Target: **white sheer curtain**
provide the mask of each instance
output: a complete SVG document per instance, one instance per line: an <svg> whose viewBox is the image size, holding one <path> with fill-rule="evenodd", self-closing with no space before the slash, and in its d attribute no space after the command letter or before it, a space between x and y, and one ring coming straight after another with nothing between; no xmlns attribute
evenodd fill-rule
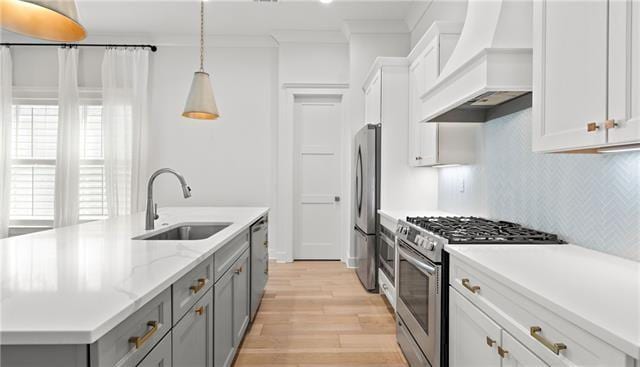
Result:
<svg viewBox="0 0 640 367"><path fill-rule="evenodd" d="M148 119L148 75L149 51L142 49L109 49L105 52L102 69L103 103L103 123L106 193L109 216L125 215L142 210L144 206L144 185L147 173L146 162Z"/></svg>
<svg viewBox="0 0 640 367"><path fill-rule="evenodd" d="M79 97L77 73L78 65L78 48L59 48L58 53L58 94L59 102L57 146L55 180L54 219L54 227L66 226L76 224L79 218L79 186L80 124Z"/></svg>
<svg viewBox="0 0 640 367"><path fill-rule="evenodd" d="M9 215L10 178L11 162L11 147L12 103L12 61L10 51L8 47L0 46L0 147L0 238L8 237Z"/></svg>

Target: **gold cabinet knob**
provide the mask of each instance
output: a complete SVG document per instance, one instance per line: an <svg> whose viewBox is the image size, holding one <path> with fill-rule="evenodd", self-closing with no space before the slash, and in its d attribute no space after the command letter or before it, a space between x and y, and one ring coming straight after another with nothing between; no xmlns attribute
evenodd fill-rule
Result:
<svg viewBox="0 0 640 367"><path fill-rule="evenodd" d="M496 343L496 341L487 336L486 338L486 342L489 347L493 347Z"/></svg>
<svg viewBox="0 0 640 367"><path fill-rule="evenodd" d="M509 352L501 347L502 346L498 346L498 355L499 353L500 357L505 358L508 354Z"/></svg>
<svg viewBox="0 0 640 367"><path fill-rule="evenodd" d="M204 311L204 308L205 307L201 306L195 309L195 313L199 315L203 315Z"/></svg>
<svg viewBox="0 0 640 367"><path fill-rule="evenodd" d="M588 123L587 124L587 132L593 132L597 131L600 127L597 122L590 122Z"/></svg>
<svg viewBox="0 0 640 367"><path fill-rule="evenodd" d="M609 119L605 121L604 125L607 130L610 129L612 129L617 127L620 125L613 119Z"/></svg>
<svg viewBox="0 0 640 367"><path fill-rule="evenodd" d="M239 274L243 271L243 267L242 266L238 268L234 271L235 274Z"/></svg>
<svg viewBox="0 0 640 367"><path fill-rule="evenodd" d="M197 280L197 285L193 286L190 286L190 290L194 293L196 293L202 289L205 285L207 281L207 279L205 278L201 278Z"/></svg>

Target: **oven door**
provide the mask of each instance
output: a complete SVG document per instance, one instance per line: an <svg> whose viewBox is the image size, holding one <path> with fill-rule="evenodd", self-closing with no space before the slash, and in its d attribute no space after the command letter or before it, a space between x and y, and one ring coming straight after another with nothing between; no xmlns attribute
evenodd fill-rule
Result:
<svg viewBox="0 0 640 367"><path fill-rule="evenodd" d="M395 241L388 236L382 227L377 236L378 245L379 267L385 274L390 281L395 285Z"/></svg>
<svg viewBox="0 0 640 367"><path fill-rule="evenodd" d="M440 292L441 266L433 263L425 257L414 250L402 240L398 238L398 257L399 261L397 299L397 312L418 345L433 367L438 367L440 363L440 334L441 296Z"/></svg>

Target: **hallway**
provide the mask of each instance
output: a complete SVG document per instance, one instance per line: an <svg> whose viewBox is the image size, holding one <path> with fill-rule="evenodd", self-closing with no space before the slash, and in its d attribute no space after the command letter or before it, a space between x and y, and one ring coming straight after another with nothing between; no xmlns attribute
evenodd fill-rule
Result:
<svg viewBox="0 0 640 367"><path fill-rule="evenodd" d="M395 338L395 326L392 309L379 294L370 294L363 289L352 269L347 269L341 261L301 261L287 264L270 263L270 273L265 295L255 320L242 345L234 366L407 366Z"/></svg>

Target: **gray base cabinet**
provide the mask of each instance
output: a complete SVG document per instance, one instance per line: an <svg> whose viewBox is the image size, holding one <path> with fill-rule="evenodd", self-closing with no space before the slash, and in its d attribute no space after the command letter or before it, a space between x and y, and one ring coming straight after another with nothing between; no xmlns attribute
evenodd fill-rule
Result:
<svg viewBox="0 0 640 367"><path fill-rule="evenodd" d="M215 291L214 332L214 358L216 367L230 366L233 360L235 354L233 320L233 305L234 301L233 292L233 282L235 275L233 272L229 271L220 278L214 287Z"/></svg>
<svg viewBox="0 0 640 367"><path fill-rule="evenodd" d="M263 296L268 276L268 220L265 216L251 227L251 321L255 318L260 302Z"/></svg>
<svg viewBox="0 0 640 367"><path fill-rule="evenodd" d="M213 293L210 288L200 300L196 302L180 321L174 326L172 334L172 339L173 361L175 366L188 367L213 367L213 336L214 328L213 314L214 304Z"/></svg>
<svg viewBox="0 0 640 367"><path fill-rule="evenodd" d="M170 331L152 350L136 367L172 367L172 336Z"/></svg>
<svg viewBox="0 0 640 367"><path fill-rule="evenodd" d="M238 260L236 263L234 272L235 276L233 283L233 287L234 299L233 303L234 323L234 342L236 347L239 347L249 323L250 315L250 266L249 251L246 251Z"/></svg>
<svg viewBox="0 0 640 367"><path fill-rule="evenodd" d="M209 257L91 345L0 345L0 366L5 367L165 367L224 367L231 366L239 346L249 325L252 301L251 288L250 230L246 229ZM264 225L265 234L259 233L262 249L260 255L266 263L266 224ZM266 277L266 267L261 266L258 270ZM265 223L266 217L258 221Z"/></svg>
<svg viewBox="0 0 640 367"><path fill-rule="evenodd" d="M231 365L249 323L250 305L250 270L249 251L245 251L234 263L224 275L215 283L215 313L214 332L215 338L214 350L216 367L226 367Z"/></svg>

